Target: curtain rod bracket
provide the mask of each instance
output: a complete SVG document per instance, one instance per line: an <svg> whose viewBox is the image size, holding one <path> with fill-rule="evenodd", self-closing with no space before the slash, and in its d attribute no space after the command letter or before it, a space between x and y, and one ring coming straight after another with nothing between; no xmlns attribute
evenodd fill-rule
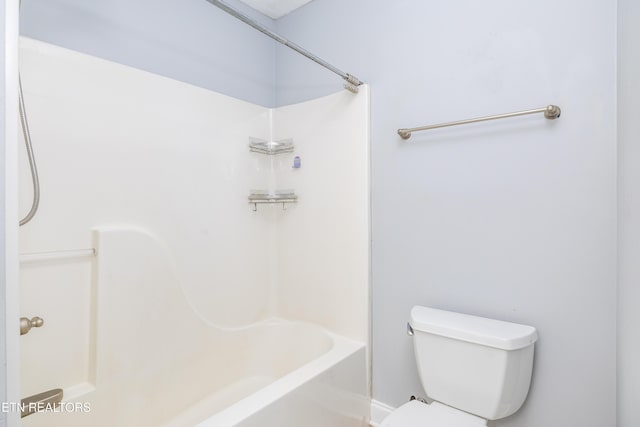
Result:
<svg viewBox="0 0 640 427"><path fill-rule="evenodd" d="M343 85L345 89L355 94L359 93L359 86L363 84L363 82L361 81L356 77L352 75L347 73L345 77L343 77L344 81L344 85Z"/></svg>

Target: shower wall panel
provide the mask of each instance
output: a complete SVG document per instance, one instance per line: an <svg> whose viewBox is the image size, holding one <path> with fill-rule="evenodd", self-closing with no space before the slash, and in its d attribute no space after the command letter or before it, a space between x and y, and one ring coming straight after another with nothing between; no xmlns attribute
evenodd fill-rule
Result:
<svg viewBox="0 0 640 427"><path fill-rule="evenodd" d="M301 319L320 324L335 332L362 342L368 342L369 282L369 192L369 86L362 86L358 95L344 91L311 101L278 108L274 113L274 126L276 139L293 138L301 168L292 168L292 157L278 157L275 169L277 184L286 189L295 189L300 201L278 217L277 252L278 266L277 311L283 317Z"/></svg>
<svg viewBox="0 0 640 427"><path fill-rule="evenodd" d="M250 155L247 136L269 138L270 110L177 81L29 39L21 39L22 78L42 187L42 197L39 214L20 231L20 252L25 253L92 248L92 228L99 226L126 225L149 230L169 247L185 297L201 317L215 325L229 327L246 325L273 315L271 297L273 228L275 224L270 212L252 213L246 199L249 189L262 187L271 174L268 159ZM91 307L95 300L91 258L71 258L22 263L21 316L43 316L46 325L22 337L23 396L58 387L68 387L91 381ZM27 160L21 158L21 212L27 212L31 197Z"/></svg>

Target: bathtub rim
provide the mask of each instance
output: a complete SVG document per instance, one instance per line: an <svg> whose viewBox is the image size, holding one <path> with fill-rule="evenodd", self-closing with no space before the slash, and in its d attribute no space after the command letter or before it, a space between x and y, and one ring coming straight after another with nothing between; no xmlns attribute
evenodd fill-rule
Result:
<svg viewBox="0 0 640 427"><path fill-rule="evenodd" d="M327 352L297 368L263 388L249 395L237 402L197 423L194 427L230 427L235 425L255 413L267 407L285 396L292 391L317 377L332 367L359 351L367 348L366 343L350 339L331 332L319 325L308 322L278 318L270 318L265 321L278 321L301 324L323 329L333 342L332 346Z"/></svg>

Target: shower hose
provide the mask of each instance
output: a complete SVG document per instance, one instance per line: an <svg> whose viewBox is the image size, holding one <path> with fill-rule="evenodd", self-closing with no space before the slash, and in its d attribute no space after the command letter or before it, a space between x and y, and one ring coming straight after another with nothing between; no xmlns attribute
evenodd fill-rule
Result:
<svg viewBox="0 0 640 427"><path fill-rule="evenodd" d="M31 138L31 136L28 124L20 75L19 76L19 113L29 162L33 187L33 198L31 208L25 217L19 221L19 225L22 226L29 222L35 215L38 209L40 198L40 187L38 174Z"/></svg>

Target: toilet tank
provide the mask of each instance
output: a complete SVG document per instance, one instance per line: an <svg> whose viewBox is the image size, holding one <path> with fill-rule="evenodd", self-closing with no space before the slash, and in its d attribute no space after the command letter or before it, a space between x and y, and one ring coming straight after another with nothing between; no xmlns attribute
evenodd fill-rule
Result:
<svg viewBox="0 0 640 427"><path fill-rule="evenodd" d="M534 344L537 339L536 329L528 326L425 307L415 306L411 311L411 326L413 330L415 356L422 384L428 397L436 401L489 420L504 418L516 412L526 399L530 384L533 364Z"/></svg>

